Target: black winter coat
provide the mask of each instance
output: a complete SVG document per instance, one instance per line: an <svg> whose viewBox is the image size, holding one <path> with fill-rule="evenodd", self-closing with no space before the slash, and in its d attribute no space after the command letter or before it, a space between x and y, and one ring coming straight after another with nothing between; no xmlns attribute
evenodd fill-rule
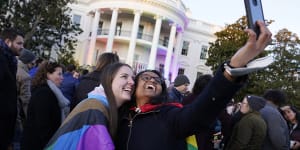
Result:
<svg viewBox="0 0 300 150"><path fill-rule="evenodd" d="M79 83L76 88L75 93L75 98L73 102L72 104L71 102L71 110L79 103L83 100L87 98L88 96L87 94L93 90L94 90L95 87L99 86L101 77L101 72L99 71L94 71L82 77L79 81Z"/></svg>
<svg viewBox="0 0 300 150"><path fill-rule="evenodd" d="M43 84L42 86L33 89L32 96L28 108L28 113L27 111L28 116L25 122L24 130L24 134L21 145L21 150L40 150L44 148L50 139L59 127L61 123L61 110L59 106L58 100L55 95L47 84Z"/></svg>
<svg viewBox="0 0 300 150"><path fill-rule="evenodd" d="M0 38L0 108L0 149L6 149L8 145L12 142L17 114L17 95L16 76L16 72L17 62L15 56L11 53L10 49L6 46L2 40Z"/></svg>

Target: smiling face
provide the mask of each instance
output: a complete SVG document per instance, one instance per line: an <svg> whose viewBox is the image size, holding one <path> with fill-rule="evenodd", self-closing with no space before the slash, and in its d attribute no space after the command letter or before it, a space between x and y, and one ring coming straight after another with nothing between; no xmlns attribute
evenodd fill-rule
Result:
<svg viewBox="0 0 300 150"><path fill-rule="evenodd" d="M127 66L122 66L117 72L112 82L112 90L116 100L117 107L121 106L123 103L130 100L134 89L134 74L132 70L132 69Z"/></svg>
<svg viewBox="0 0 300 150"><path fill-rule="evenodd" d="M291 106L286 106L282 108L283 112L284 112L284 116L286 119L287 120L290 122L294 123L296 119L296 113L289 107Z"/></svg>
<svg viewBox="0 0 300 150"><path fill-rule="evenodd" d="M62 82L63 78L62 68L60 67L56 67L54 72L50 73L48 71L47 75L47 79L52 81L58 88Z"/></svg>
<svg viewBox="0 0 300 150"><path fill-rule="evenodd" d="M135 94L137 100L137 104L140 105L142 105L149 102L152 98L157 96L161 94L162 92L162 87L161 83L163 82L159 76L156 73L152 72L148 71L150 72L145 72L140 75L138 81Z"/></svg>

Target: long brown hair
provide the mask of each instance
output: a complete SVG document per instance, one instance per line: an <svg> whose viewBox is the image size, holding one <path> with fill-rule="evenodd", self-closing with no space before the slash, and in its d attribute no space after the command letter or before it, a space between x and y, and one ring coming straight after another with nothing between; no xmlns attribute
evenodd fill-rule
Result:
<svg viewBox="0 0 300 150"><path fill-rule="evenodd" d="M96 68L95 70L98 71L102 71L102 69L108 65L116 62L119 62L119 56L117 54L108 52L106 53L104 53L100 55L97 61Z"/></svg>
<svg viewBox="0 0 300 150"><path fill-rule="evenodd" d="M104 68L101 78L101 83L105 91L106 96L109 103L109 123L110 121L109 127L110 127L109 129L112 136L114 138L116 133L118 121L118 109L116 104L116 100L112 90L112 83L117 73L121 67L126 66L130 68L132 68L127 64L118 62L116 63L111 64Z"/></svg>
<svg viewBox="0 0 300 150"><path fill-rule="evenodd" d="M62 66L56 62L44 61L46 62L43 62L41 66L38 69L35 75L32 80L32 87L34 88L40 85L45 84L46 84L47 80L47 73L51 73L55 72L55 69L59 67L60 68L62 68Z"/></svg>

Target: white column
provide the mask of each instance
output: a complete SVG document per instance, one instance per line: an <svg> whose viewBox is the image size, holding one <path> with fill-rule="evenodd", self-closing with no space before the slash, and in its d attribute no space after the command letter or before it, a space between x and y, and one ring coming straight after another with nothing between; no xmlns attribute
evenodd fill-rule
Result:
<svg viewBox="0 0 300 150"><path fill-rule="evenodd" d="M117 23L118 12L118 8L114 8L111 10L113 10L111 19L111 23L110 25L108 39L106 47L106 52L112 52L113 43L115 32L116 25Z"/></svg>
<svg viewBox="0 0 300 150"><path fill-rule="evenodd" d="M135 50L137 34L140 21L140 19L142 12L141 10L135 10L134 15L135 13L134 20L132 28L131 37L129 45L129 48L126 60L126 63L130 65L131 66L133 65L133 61Z"/></svg>
<svg viewBox="0 0 300 150"><path fill-rule="evenodd" d="M178 31L177 33L177 37L175 49L173 60L172 65L172 77L171 82L172 80L173 82L176 77L178 73L178 57L181 51L182 47L182 37L183 31Z"/></svg>
<svg viewBox="0 0 300 150"><path fill-rule="evenodd" d="M170 80L168 79L169 77L169 73L170 69L171 65L170 67L171 62L171 58L174 46L174 42L176 33L176 29L177 27L175 23L173 23L171 27L171 29L169 39L167 52L165 61L164 70L164 75L165 79Z"/></svg>
<svg viewBox="0 0 300 150"><path fill-rule="evenodd" d="M152 43L152 45L150 53L148 67L147 69L155 69L155 64L157 52L157 49L159 40L160 30L161 30L162 18L161 16L156 16L156 20L154 32Z"/></svg>
<svg viewBox="0 0 300 150"><path fill-rule="evenodd" d="M92 29L92 33L90 38L90 42L88 51L86 55L86 57L87 55L86 64L90 65L93 65L94 63L93 54L94 56L95 48L96 40L98 27L100 18L100 14L99 10L95 10L95 13L93 21Z"/></svg>

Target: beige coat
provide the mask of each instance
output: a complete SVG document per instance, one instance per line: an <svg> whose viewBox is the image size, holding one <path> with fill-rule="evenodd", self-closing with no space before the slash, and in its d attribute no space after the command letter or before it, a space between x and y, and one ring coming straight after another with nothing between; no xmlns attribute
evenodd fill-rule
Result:
<svg viewBox="0 0 300 150"><path fill-rule="evenodd" d="M18 61L17 76L16 74L17 83L18 101L18 107L22 107L25 114L26 117L27 115L27 109L31 96L31 78L29 74L28 73L28 69L27 65L23 63L20 61Z"/></svg>

